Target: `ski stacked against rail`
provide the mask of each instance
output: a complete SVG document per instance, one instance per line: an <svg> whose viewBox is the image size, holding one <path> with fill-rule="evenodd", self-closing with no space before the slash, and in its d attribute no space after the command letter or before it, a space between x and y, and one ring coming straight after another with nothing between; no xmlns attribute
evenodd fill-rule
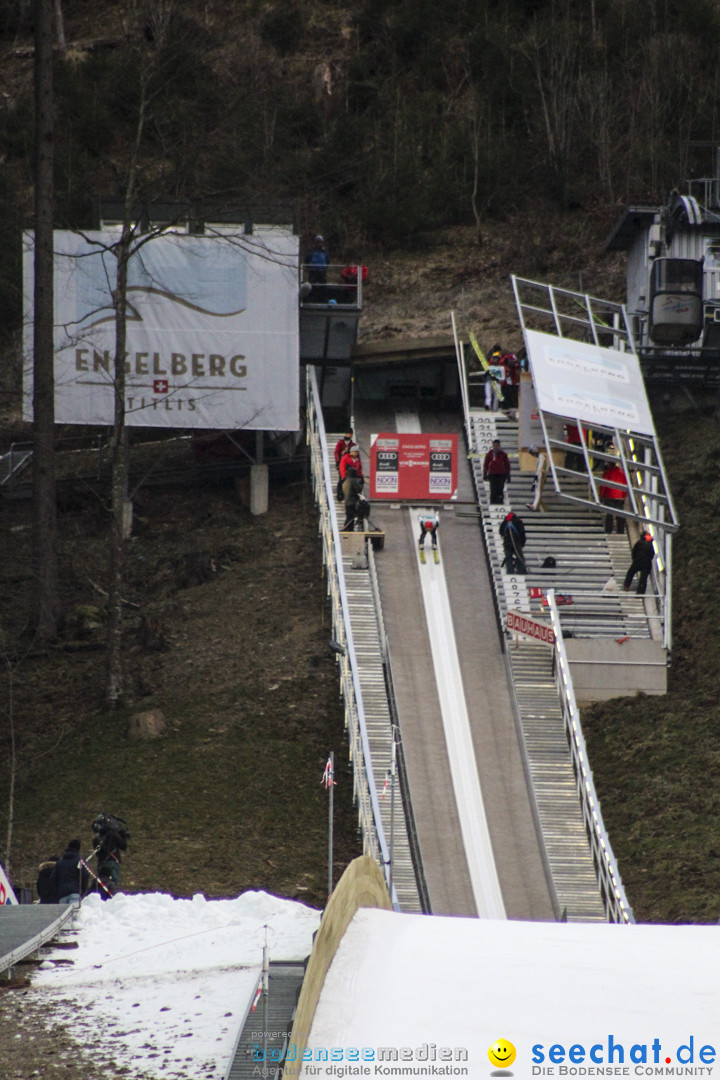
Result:
<svg viewBox="0 0 720 1080"><path fill-rule="evenodd" d="M468 331L468 338L485 372L489 375L496 395L499 401L503 400L502 386L493 373L492 369L480 347L476 337L472 331Z"/></svg>

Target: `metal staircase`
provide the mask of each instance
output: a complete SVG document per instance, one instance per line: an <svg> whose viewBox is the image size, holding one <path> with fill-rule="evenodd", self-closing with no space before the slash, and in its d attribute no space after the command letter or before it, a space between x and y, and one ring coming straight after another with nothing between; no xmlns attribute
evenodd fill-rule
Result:
<svg viewBox="0 0 720 1080"><path fill-rule="evenodd" d="M545 513L525 509L531 498L532 475L519 473L511 448L517 445L517 423L504 415L472 410L469 415L475 452L471 460L498 607L503 626L508 608L547 617L541 593L549 588L573 602L562 608L564 633L580 636L650 636L650 630L642 599L622 592L622 577L619 592L604 596L601 589L611 579L618 580L619 567L630 560L626 536L605 537L603 516L581 504L545 498ZM570 921L603 921L607 919L578 797L578 781L569 752L566 728L555 682L554 653L543 646L521 641L508 646L507 656L526 754L526 764L559 910ZM487 486L482 478L482 461L494 438L499 438L515 465L504 506L490 505ZM524 551L528 574L508 574L504 567L499 525L511 508L526 522L527 542ZM551 554L557 566L543 569L542 563Z"/></svg>
<svg viewBox="0 0 720 1080"><path fill-rule="evenodd" d="M409 802L402 790L402 777L392 775L393 738L400 738L391 713L392 691L388 678L387 653L377 588L373 580L373 552L370 543L361 540L356 546L364 557L359 559L343 550L342 562L350 623L373 773L377 790L381 819L392 862L390 877L401 911L419 913L428 910L421 868L417 859L413 860L413 852L410 838L414 831ZM331 461L335 444L342 435L329 433L326 437L326 450Z"/></svg>
<svg viewBox="0 0 720 1080"><path fill-rule="evenodd" d="M393 729L384 661L370 570L353 568L351 559L344 559L346 587L358 666L374 773L379 791L381 817L391 852L393 880L401 911L421 913L423 909L411 852L407 823L397 779L394 793L391 773Z"/></svg>

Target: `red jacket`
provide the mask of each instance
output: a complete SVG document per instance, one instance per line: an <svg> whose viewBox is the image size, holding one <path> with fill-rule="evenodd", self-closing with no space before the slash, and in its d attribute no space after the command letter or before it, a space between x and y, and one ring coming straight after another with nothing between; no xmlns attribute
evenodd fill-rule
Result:
<svg viewBox="0 0 720 1080"><path fill-rule="evenodd" d="M565 425L566 433L565 441L570 444L573 445L581 446L581 439L579 430L577 424L571 423ZM583 433L586 446L589 442L589 428L583 426Z"/></svg>
<svg viewBox="0 0 720 1080"><path fill-rule="evenodd" d="M356 444L351 437L348 441L343 436L336 445L334 453L335 461L336 465L339 466L341 460L345 453L348 453Z"/></svg>
<svg viewBox="0 0 720 1080"><path fill-rule="evenodd" d="M339 468L341 480L346 480L348 474L347 471L350 466L354 469L355 475L359 478L363 478L362 465L359 454L354 456L348 452L340 459Z"/></svg>
<svg viewBox="0 0 720 1080"><path fill-rule="evenodd" d="M520 381L520 363L517 357L514 353L509 353L502 356L501 361L505 370L504 384L508 386L518 386Z"/></svg>
<svg viewBox="0 0 720 1080"><path fill-rule="evenodd" d="M505 451L501 449L497 452L491 449L486 455L484 459L483 470L483 478L486 479L492 475L503 475L510 479L510 462L508 456Z"/></svg>
<svg viewBox="0 0 720 1080"><path fill-rule="evenodd" d="M613 485L619 484L627 484L627 480L623 469L617 464L609 464L605 469L602 475L602 480L606 482L599 488L599 495L601 499L609 499L623 502L627 494L627 490Z"/></svg>

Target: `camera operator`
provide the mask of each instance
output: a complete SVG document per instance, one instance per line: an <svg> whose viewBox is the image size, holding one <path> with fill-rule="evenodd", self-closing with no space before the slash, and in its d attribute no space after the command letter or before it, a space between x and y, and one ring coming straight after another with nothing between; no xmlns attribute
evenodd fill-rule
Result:
<svg viewBox="0 0 720 1080"><path fill-rule="evenodd" d="M120 888L120 874L121 852L127 850L127 843L130 833L123 820L103 813L96 818L92 826L95 837L98 862L97 866L98 874L104 887L103 892L103 898L115 895Z"/></svg>

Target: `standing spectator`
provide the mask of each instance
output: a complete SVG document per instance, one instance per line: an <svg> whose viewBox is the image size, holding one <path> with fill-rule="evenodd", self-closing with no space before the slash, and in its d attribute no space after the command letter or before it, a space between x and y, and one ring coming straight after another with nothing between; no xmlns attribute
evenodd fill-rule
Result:
<svg viewBox="0 0 720 1080"><path fill-rule="evenodd" d="M623 587L624 591L629 592L635 574L639 572L639 578L637 590L637 594L642 595L646 592L647 580L651 570L655 553L651 534L646 532L642 534L640 538L632 548L632 561L625 578Z"/></svg>
<svg viewBox="0 0 720 1080"><path fill-rule="evenodd" d="M627 492L627 478L620 464L616 462L611 462L606 465L602 475L602 483L599 490L600 501L608 510L605 519L605 534L611 534L615 528L620 535L625 532L625 518L615 512L623 508ZM617 484L626 485L618 488Z"/></svg>
<svg viewBox="0 0 720 1080"><path fill-rule="evenodd" d="M130 834L123 820L102 812L96 818L92 826L95 837L98 860L98 875L103 885L102 892L103 899L116 894L120 886L120 874L121 852L127 850L127 840Z"/></svg>
<svg viewBox="0 0 720 1080"><path fill-rule="evenodd" d="M501 446L500 439L495 439L492 444L492 448L485 456L483 466L483 479L490 482L490 504L502 504L504 500L504 491L505 485L510 479L510 462L508 456Z"/></svg>
<svg viewBox="0 0 720 1080"><path fill-rule="evenodd" d="M330 260L328 251L324 244L324 239L321 235L317 235L313 246L306 256L304 262L308 268L308 281L313 284L321 284L323 285L327 283L327 270Z"/></svg>
<svg viewBox="0 0 720 1080"><path fill-rule="evenodd" d="M496 387L502 385L505 375L505 369L502 363L502 351L500 346L495 346L491 351L488 363L488 370L486 374L485 385L485 408L489 411L496 412L499 407L499 400Z"/></svg>
<svg viewBox="0 0 720 1080"><path fill-rule="evenodd" d="M338 481L336 494L339 502L343 499L342 489L342 478L340 475L340 463L344 455L350 452L351 448L356 445L353 438L353 432L349 426L347 431L337 443L335 447L334 454L335 462L338 473Z"/></svg>
<svg viewBox="0 0 720 1080"><path fill-rule="evenodd" d="M355 445L341 458L339 468L342 485L342 490L345 503L346 520L342 531L353 531L355 521L358 497L363 488L364 482L362 471L362 465L359 454L359 448Z"/></svg>
<svg viewBox="0 0 720 1080"><path fill-rule="evenodd" d="M564 440L575 449L566 452L565 459L565 467L571 470L581 472L585 472L585 459L583 454L581 437L579 427L577 423L566 423L565 428L566 435ZM586 444L588 441L589 432L585 428L584 433Z"/></svg>
<svg viewBox="0 0 720 1080"><path fill-rule="evenodd" d="M521 518L511 511L500 525L499 532L503 540L504 558L504 565L509 573L526 574L526 567L523 554L523 549L526 542L526 534L524 524Z"/></svg>
<svg viewBox="0 0 720 1080"><path fill-rule="evenodd" d="M344 302L349 303L358 302L358 283L360 282L364 285L367 280L369 273L368 267L364 265L360 267L354 264L349 264L344 267L340 273L340 278L345 288L345 298Z"/></svg>
<svg viewBox="0 0 720 1080"><path fill-rule="evenodd" d="M72 839L62 857L57 861L49 879L49 886L57 889L57 902L61 904L79 903L88 890L89 882L89 875L87 869L80 863L80 840Z"/></svg>
<svg viewBox="0 0 720 1080"><path fill-rule="evenodd" d="M504 403L507 408L517 408L519 399L520 363L515 353L510 352L505 354L500 358L504 369L503 390Z"/></svg>
<svg viewBox="0 0 720 1080"><path fill-rule="evenodd" d="M364 265L360 268L353 264L347 264L340 273L341 280L346 284L356 285L358 281L358 274L360 269L360 276L362 283L366 282L369 275L369 271L368 267Z"/></svg>
<svg viewBox="0 0 720 1080"><path fill-rule="evenodd" d="M40 904L58 904L58 894L56 880L57 875L53 875L58 858L54 857L44 861L39 865L36 886L36 890Z"/></svg>

